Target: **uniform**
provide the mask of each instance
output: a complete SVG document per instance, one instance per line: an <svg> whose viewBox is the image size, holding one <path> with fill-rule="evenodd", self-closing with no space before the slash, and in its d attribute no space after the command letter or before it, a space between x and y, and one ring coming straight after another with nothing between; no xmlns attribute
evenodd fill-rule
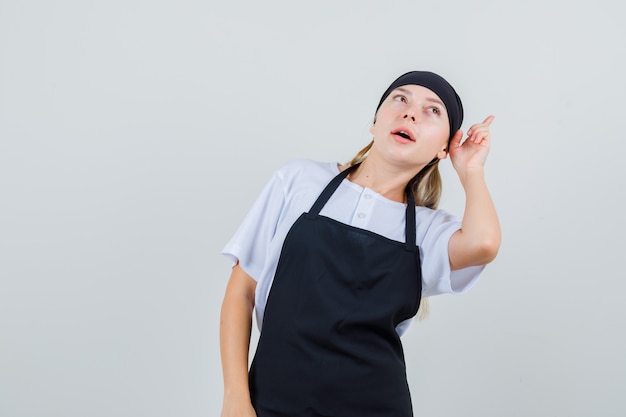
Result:
<svg viewBox="0 0 626 417"><path fill-rule="evenodd" d="M411 416L412 407L406 378L403 351L399 337L417 311L421 297L448 292L463 292L470 288L479 276L482 266L451 272L447 255L447 243L451 235L460 228L460 221L446 212L415 206L408 192L407 205L388 200L374 192L345 180L349 170L339 173L337 165L298 159L278 170L233 238L224 249L225 254L239 261L242 268L257 281L256 305L258 325L262 332L250 373L251 399L259 417L290 416L338 416L357 415L365 417Z"/></svg>

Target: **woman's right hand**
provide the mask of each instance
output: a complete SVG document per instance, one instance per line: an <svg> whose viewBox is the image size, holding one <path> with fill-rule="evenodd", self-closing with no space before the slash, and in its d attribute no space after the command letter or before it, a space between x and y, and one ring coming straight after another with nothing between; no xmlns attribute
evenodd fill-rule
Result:
<svg viewBox="0 0 626 417"><path fill-rule="evenodd" d="M228 400L224 400L221 417L257 417L256 413L249 401Z"/></svg>

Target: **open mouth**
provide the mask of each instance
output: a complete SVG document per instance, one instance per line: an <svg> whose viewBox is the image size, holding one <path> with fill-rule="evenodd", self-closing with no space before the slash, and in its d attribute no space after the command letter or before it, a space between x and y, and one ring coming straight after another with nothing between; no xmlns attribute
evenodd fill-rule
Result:
<svg viewBox="0 0 626 417"><path fill-rule="evenodd" d="M397 136L399 136L407 140L414 141L413 137L406 131L402 130L399 130L391 133Z"/></svg>

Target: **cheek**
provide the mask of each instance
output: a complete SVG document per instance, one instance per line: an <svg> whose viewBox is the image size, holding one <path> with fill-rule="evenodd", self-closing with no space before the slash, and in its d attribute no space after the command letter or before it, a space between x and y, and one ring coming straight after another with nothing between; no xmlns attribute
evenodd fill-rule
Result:
<svg viewBox="0 0 626 417"><path fill-rule="evenodd" d="M427 145L430 150L435 152L439 152L443 149L447 148L448 143L448 139L447 132L440 129L433 129L428 131L428 136Z"/></svg>
<svg viewBox="0 0 626 417"><path fill-rule="evenodd" d="M449 135L449 130L450 130L448 126L434 126L434 129L432 130L433 138L434 136L436 142L446 146L448 141Z"/></svg>

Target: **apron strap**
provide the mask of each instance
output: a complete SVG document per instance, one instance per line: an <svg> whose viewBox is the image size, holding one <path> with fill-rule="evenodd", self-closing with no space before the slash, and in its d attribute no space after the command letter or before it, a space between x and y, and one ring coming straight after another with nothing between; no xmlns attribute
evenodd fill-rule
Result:
<svg viewBox="0 0 626 417"><path fill-rule="evenodd" d="M405 245L407 250L411 251L415 250L416 246L416 220L415 216L416 206L414 200L413 194L409 186L408 188L407 186L406 191L407 202L405 220Z"/></svg>
<svg viewBox="0 0 626 417"><path fill-rule="evenodd" d="M349 167L341 172L334 178L328 184L309 211L311 215L315 216L319 215L321 210L341 183L347 176L350 172L356 168L359 164Z"/></svg>
<svg viewBox="0 0 626 417"><path fill-rule="evenodd" d="M413 194L408 186L406 190L407 202L405 221L405 245L407 250L414 251L416 247L416 231L415 204ZM357 168L359 163L348 168L341 172L331 180L314 203L309 212L309 215L318 216L321 210L342 182L348 175L352 171Z"/></svg>

